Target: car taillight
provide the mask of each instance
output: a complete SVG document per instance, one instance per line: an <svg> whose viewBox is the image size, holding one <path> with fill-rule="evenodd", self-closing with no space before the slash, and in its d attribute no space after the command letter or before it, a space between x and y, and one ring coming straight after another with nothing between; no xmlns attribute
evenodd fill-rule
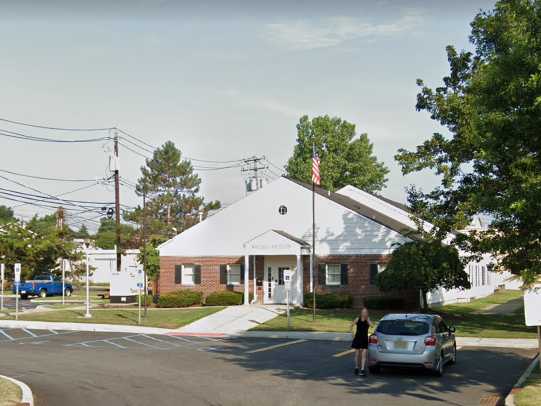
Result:
<svg viewBox="0 0 541 406"><path fill-rule="evenodd" d="M369 338L369 344L378 344L378 337L375 335L371 335Z"/></svg>
<svg viewBox="0 0 541 406"><path fill-rule="evenodd" d="M430 336L425 338L424 342L426 346L435 346L437 342L437 338L434 336Z"/></svg>

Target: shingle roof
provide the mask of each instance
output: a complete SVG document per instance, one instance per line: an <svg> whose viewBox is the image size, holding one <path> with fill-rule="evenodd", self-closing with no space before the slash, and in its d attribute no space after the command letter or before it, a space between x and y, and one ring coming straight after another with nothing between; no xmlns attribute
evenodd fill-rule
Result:
<svg viewBox="0 0 541 406"><path fill-rule="evenodd" d="M417 230L394 219L377 211L370 207L360 203L349 197L337 193L331 192L316 185L315 192L319 195L325 197L349 209L362 216L372 220L389 228L403 235L407 234L408 237L412 238L412 233L416 233ZM287 177L285 178L297 184L310 190L312 190L312 185ZM389 199L383 198L381 196L373 195L377 198L405 210L400 204Z"/></svg>

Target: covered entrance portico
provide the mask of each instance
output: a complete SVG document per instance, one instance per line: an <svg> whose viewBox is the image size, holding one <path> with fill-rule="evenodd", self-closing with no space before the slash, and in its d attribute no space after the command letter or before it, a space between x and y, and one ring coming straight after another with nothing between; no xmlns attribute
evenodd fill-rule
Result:
<svg viewBox="0 0 541 406"><path fill-rule="evenodd" d="M303 263L302 256L310 254L310 245L304 241L280 230L269 230L244 243L246 269L248 269L250 257L262 257L263 261L259 263L263 268L263 272L254 272L254 303L273 304L281 304L286 303L286 289L284 279L284 273L288 270L293 271L290 294L290 304L303 305ZM249 293L249 284L245 284L245 305L248 301Z"/></svg>

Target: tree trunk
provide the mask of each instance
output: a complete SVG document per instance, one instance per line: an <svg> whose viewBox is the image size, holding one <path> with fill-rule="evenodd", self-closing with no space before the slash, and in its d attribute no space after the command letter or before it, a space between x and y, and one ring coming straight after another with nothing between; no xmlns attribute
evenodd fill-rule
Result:
<svg viewBox="0 0 541 406"><path fill-rule="evenodd" d="M426 289L422 289L421 291L422 295L422 312L424 313L428 313L428 309L429 311L427 296L428 292Z"/></svg>

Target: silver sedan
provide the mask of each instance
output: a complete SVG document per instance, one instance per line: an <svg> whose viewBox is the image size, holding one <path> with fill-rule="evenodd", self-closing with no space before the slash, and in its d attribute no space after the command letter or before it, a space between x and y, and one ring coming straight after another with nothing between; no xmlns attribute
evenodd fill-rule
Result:
<svg viewBox="0 0 541 406"><path fill-rule="evenodd" d="M369 370L373 373L378 372L381 367L417 367L432 370L438 377L443 374L445 363L455 363L457 358L456 342L454 334L455 328L447 326L441 317L437 315L417 314L389 314L381 319L374 334L369 337L368 356Z"/></svg>

